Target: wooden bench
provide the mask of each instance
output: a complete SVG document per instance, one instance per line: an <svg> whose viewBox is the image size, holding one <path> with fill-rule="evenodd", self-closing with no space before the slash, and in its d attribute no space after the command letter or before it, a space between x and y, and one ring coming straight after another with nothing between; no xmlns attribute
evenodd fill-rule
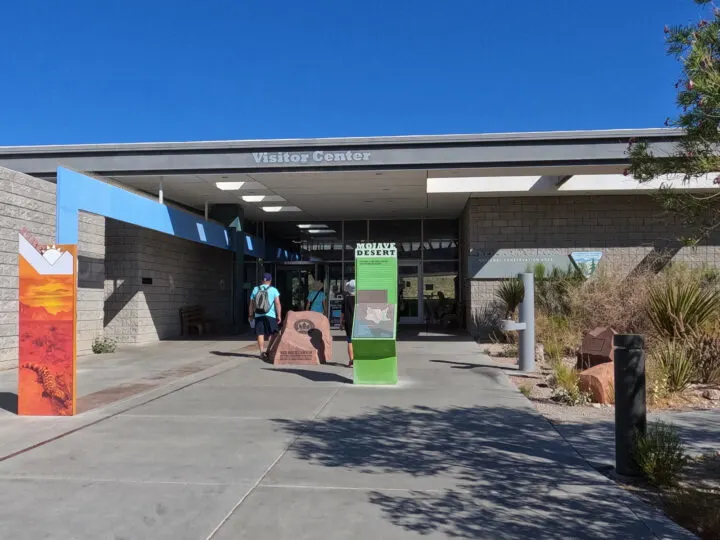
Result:
<svg viewBox="0 0 720 540"><path fill-rule="evenodd" d="M209 331L210 322L205 315L204 308L199 305L193 305L180 308L179 312L181 327L181 335L189 335L194 328L199 336Z"/></svg>

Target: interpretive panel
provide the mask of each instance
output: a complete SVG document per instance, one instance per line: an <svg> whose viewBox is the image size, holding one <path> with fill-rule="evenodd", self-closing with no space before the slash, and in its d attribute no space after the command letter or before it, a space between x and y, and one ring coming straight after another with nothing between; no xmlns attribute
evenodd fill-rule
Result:
<svg viewBox="0 0 720 540"><path fill-rule="evenodd" d="M24 231L19 238L19 352L18 415L63 416L75 414L76 397L75 393L77 270L77 247L73 245L57 245L43 247Z"/></svg>
<svg viewBox="0 0 720 540"><path fill-rule="evenodd" d="M372 338L395 339L396 329L395 308L395 304L356 303L353 331L353 337L360 338Z"/></svg>
<svg viewBox="0 0 720 540"><path fill-rule="evenodd" d="M384 385L397 383L396 331L397 321L398 277L397 250L394 243L362 243L357 245L355 252L356 260L356 304L352 335L355 360L354 365L354 382L359 384Z"/></svg>

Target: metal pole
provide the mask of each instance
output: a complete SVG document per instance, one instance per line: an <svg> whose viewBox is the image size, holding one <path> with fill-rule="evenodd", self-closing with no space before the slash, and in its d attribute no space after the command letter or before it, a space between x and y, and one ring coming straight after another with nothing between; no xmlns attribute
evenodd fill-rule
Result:
<svg viewBox="0 0 720 540"><path fill-rule="evenodd" d="M628 476L639 476L643 473L639 468L633 456L633 449L637 433L645 433L646 427L646 387L644 349L644 338L640 335L615 335L613 342L614 348L615 435L616 461L616 472L621 475Z"/></svg>
<svg viewBox="0 0 720 540"><path fill-rule="evenodd" d="M162 180L159 185L158 194L158 202L161 204L165 203L164 202L163 184Z"/></svg>
<svg viewBox="0 0 720 540"><path fill-rule="evenodd" d="M535 370L535 319L534 296L534 273L522 273L519 276L523 283L524 289L524 297L520 307L520 322L526 323L525 329L519 331L519 370L525 372L531 372Z"/></svg>

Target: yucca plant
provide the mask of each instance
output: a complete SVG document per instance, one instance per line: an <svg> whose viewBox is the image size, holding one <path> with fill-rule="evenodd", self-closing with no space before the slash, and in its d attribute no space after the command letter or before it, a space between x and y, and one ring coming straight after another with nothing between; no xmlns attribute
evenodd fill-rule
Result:
<svg viewBox="0 0 720 540"><path fill-rule="evenodd" d="M506 313L506 318L513 318L517 309L524 299L524 286L522 280L518 278L512 278L502 282L495 293L497 298L504 304Z"/></svg>
<svg viewBox="0 0 720 540"><path fill-rule="evenodd" d="M691 383L695 374L695 361L693 350L684 341L671 341L660 342L652 353L652 359L656 364L666 383L668 392L683 392Z"/></svg>
<svg viewBox="0 0 720 540"><path fill-rule="evenodd" d="M703 290L697 282L685 282L669 281L661 285L656 286L651 290L648 307L648 316L653 327L659 336L668 339L684 339L695 336L700 332L703 327L717 315L720 296L717 290Z"/></svg>

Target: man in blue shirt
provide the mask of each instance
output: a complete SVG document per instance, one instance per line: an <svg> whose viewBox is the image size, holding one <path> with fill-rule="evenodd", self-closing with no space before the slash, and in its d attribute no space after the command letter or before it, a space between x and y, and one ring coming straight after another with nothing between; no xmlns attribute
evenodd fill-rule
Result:
<svg viewBox="0 0 720 540"><path fill-rule="evenodd" d="M268 356L264 347L265 340L268 339L268 349L273 337L278 333L281 322L281 313L280 294L278 290L271 285L272 281L272 276L267 273L263 275L263 283L253 289L250 300L249 313L249 320L254 322L255 331L257 338L257 342L260 355L263 360L267 360Z"/></svg>
<svg viewBox="0 0 720 540"><path fill-rule="evenodd" d="M321 280L316 283L316 290L309 293L306 302L306 311L312 311L324 314L326 313L327 304L326 300L326 296L324 292L324 284Z"/></svg>

